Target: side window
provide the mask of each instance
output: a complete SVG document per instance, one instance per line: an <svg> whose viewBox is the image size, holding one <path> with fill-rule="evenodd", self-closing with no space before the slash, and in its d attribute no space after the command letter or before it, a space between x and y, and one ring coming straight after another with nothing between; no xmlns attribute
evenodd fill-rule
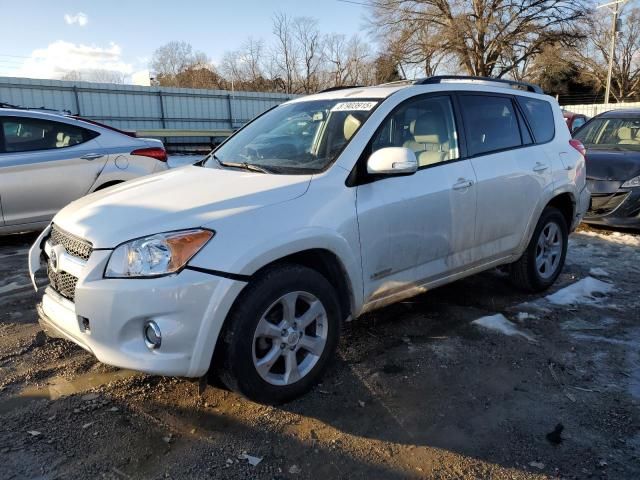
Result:
<svg viewBox="0 0 640 480"><path fill-rule="evenodd" d="M512 101L509 97L481 95L460 95L460 102L467 135L467 147L471 156L516 147L522 145L521 136L518 121Z"/></svg>
<svg viewBox="0 0 640 480"><path fill-rule="evenodd" d="M420 167L439 163L459 158L458 139L450 97L444 96L442 97L432 97L410 100L393 113L385 120L372 140L372 152L385 147L405 147L414 151Z"/></svg>
<svg viewBox="0 0 640 480"><path fill-rule="evenodd" d="M20 152L55 149L68 147L80 144L95 138L98 134L90 130L59 122L23 117L5 117L2 122L5 152Z"/></svg>
<svg viewBox="0 0 640 480"><path fill-rule="evenodd" d="M555 134L555 125L553 113L550 103L546 101L533 98L518 96L518 102L523 110L532 129L536 143L545 143L551 141Z"/></svg>

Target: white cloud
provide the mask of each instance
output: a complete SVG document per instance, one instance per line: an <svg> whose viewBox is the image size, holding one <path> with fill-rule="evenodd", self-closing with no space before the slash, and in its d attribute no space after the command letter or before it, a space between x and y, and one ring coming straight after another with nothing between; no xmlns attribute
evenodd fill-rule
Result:
<svg viewBox="0 0 640 480"><path fill-rule="evenodd" d="M134 72L133 66L122 59L122 49L118 44L111 42L107 48L72 43L60 40L50 44L44 48L34 50L21 66L8 74L11 76L53 79L58 79L70 72L86 72L98 70L113 72L128 77Z"/></svg>
<svg viewBox="0 0 640 480"><path fill-rule="evenodd" d="M149 70L143 70L135 72L131 75L131 82L133 85L146 86L150 86L150 74Z"/></svg>
<svg viewBox="0 0 640 480"><path fill-rule="evenodd" d="M69 25L73 25L76 24L82 27L86 26L89 20L87 14L79 12L75 14L65 14L64 17L65 22Z"/></svg>

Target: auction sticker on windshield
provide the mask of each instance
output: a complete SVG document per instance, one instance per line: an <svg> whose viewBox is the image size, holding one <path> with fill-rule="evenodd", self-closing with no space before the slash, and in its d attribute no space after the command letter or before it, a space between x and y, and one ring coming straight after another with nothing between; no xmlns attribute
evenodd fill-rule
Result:
<svg viewBox="0 0 640 480"><path fill-rule="evenodd" d="M371 101L367 101L363 102L345 102L337 103L330 111L369 111L374 108L377 104L377 102Z"/></svg>

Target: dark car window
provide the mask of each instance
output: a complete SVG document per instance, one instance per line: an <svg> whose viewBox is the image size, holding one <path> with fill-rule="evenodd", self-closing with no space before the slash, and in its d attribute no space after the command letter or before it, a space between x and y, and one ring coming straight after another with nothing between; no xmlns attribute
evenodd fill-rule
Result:
<svg viewBox="0 0 640 480"><path fill-rule="evenodd" d="M640 118L595 118L585 125L580 131L575 134L575 138L581 141L585 146L605 148L610 147L624 148L634 150L640 150Z"/></svg>
<svg viewBox="0 0 640 480"><path fill-rule="evenodd" d="M98 136L97 132L60 122L24 117L5 117L1 118L5 152L20 152L55 149L69 147L86 142Z"/></svg>
<svg viewBox="0 0 640 480"><path fill-rule="evenodd" d="M546 101L533 98L517 96L517 100L523 110L532 129L536 143L546 143L552 140L555 134L555 126L553 112L550 103Z"/></svg>
<svg viewBox="0 0 640 480"><path fill-rule="evenodd" d="M521 146L522 142L518 121L512 101L510 97L478 95L461 95L460 100L467 138L467 147L471 156Z"/></svg>

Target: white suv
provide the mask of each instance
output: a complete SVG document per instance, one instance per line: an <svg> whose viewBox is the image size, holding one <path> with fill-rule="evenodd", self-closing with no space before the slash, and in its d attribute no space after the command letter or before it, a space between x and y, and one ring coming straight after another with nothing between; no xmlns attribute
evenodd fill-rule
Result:
<svg viewBox="0 0 640 480"><path fill-rule="evenodd" d="M506 264L517 286L533 291L548 288L563 268L568 234L579 223L588 206L583 149L570 135L556 101L532 85L486 79L434 76L421 81L329 91L287 102L261 115L232 136L201 163L138 179L79 199L60 211L30 251L30 270L34 276L44 251L50 281L38 309L42 326L48 333L74 341L105 363L156 374L198 377L215 372L227 386L259 402L282 402L302 394L318 380L335 351L343 321L469 275Z"/></svg>

